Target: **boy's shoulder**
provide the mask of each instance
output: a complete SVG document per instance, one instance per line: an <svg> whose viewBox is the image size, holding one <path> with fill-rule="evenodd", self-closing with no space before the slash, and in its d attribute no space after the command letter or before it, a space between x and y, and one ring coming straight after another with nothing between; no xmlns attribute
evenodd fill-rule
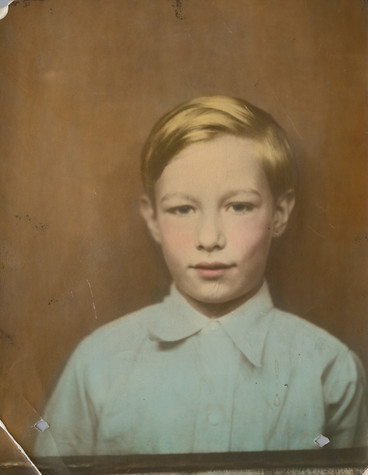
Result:
<svg viewBox="0 0 368 475"><path fill-rule="evenodd" d="M280 346L285 345L290 351L299 355L303 353L311 357L317 358L325 357L335 359L338 355L348 353L349 349L344 343L324 329L300 316L284 311L274 307L273 311L273 320L270 329L270 338L275 341Z"/></svg>
<svg viewBox="0 0 368 475"><path fill-rule="evenodd" d="M103 325L84 338L77 348L75 353L78 353L79 359L83 359L84 354L87 361L90 361L92 354L98 355L102 353L106 355L136 351L147 337L150 322L161 314L163 310L162 302L157 304L147 306L141 309L120 317L110 322Z"/></svg>

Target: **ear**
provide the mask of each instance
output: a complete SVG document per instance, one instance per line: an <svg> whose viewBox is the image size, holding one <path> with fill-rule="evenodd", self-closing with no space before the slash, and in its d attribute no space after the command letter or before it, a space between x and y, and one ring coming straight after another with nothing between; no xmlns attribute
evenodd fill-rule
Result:
<svg viewBox="0 0 368 475"><path fill-rule="evenodd" d="M277 237L281 236L284 232L286 228L291 214L295 204L295 194L294 190L289 190L283 194L276 200L274 213L273 224L273 237Z"/></svg>
<svg viewBox="0 0 368 475"><path fill-rule="evenodd" d="M142 195L140 199L140 211L141 215L146 223L149 231L154 240L159 244L161 244L161 237L160 232L157 221L156 216L154 205L151 200L147 195Z"/></svg>

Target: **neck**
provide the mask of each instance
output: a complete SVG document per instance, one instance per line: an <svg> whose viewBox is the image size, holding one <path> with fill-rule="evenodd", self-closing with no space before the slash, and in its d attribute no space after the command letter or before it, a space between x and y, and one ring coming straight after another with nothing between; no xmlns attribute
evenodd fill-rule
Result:
<svg viewBox="0 0 368 475"><path fill-rule="evenodd" d="M190 305L196 310L204 315L209 318L219 318L230 313L239 307L248 300L256 294L263 284L263 279L259 284L250 291L233 300L225 302L216 303L210 302L205 302L199 301L184 293L178 290Z"/></svg>

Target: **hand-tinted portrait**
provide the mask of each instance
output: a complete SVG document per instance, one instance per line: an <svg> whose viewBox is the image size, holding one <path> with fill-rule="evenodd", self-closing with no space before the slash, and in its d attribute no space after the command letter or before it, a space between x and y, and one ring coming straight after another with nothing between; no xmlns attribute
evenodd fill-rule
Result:
<svg viewBox="0 0 368 475"><path fill-rule="evenodd" d="M116 473L105 467L113 460L119 470L174 471L179 460L183 470L206 469L263 467L286 474L290 463L303 468L326 457L333 466L363 467L368 442L367 335L368 211L366 149L365 68L367 7L364 2L334 1L230 2L81 0L13 1L1 23L1 156L3 237L1 247L2 313L0 331L3 364L0 463L67 473L71 466L88 466L91 473ZM92 471L104 464L104 472Z"/></svg>

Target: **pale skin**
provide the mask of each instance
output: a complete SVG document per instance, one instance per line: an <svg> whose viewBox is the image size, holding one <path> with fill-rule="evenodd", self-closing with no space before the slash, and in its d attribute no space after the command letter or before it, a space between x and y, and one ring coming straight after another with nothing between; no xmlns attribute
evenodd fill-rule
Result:
<svg viewBox="0 0 368 475"><path fill-rule="evenodd" d="M177 288L191 306L208 317L215 318L229 313L251 297L263 283L265 269L272 239L279 236L284 232L294 205L294 193L290 190L277 197L273 197L268 181L257 154L256 144L250 139L227 135L223 135L206 142L192 144L175 156L164 169L154 188L155 204L145 194L141 200L141 211L152 237L161 247L166 263Z"/></svg>

